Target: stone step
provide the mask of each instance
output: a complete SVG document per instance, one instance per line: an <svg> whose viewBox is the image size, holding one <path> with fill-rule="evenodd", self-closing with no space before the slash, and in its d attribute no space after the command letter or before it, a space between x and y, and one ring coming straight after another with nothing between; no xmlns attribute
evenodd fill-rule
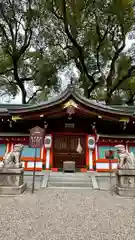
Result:
<svg viewBox="0 0 135 240"><path fill-rule="evenodd" d="M90 175L86 173L69 173L57 172L59 173L51 172L48 177L48 181L47 186L50 188L88 188L92 189L93 187L93 185L92 180Z"/></svg>
<svg viewBox="0 0 135 240"><path fill-rule="evenodd" d="M78 190L82 189L82 187L72 187L74 186L70 187L65 187L59 186L61 187L50 186L49 189L65 189L68 190L68 189L72 190L70 189L74 190ZM83 187L83 191L84 190L91 190L94 188L90 187Z"/></svg>
<svg viewBox="0 0 135 240"><path fill-rule="evenodd" d="M88 178L84 177L86 178L72 177L65 177L67 176L63 177L51 177L53 176L49 177L48 181L49 179L49 182L92 182L91 177L86 177Z"/></svg>
<svg viewBox="0 0 135 240"><path fill-rule="evenodd" d="M88 172L83 173L83 172L70 173L66 172L51 172L49 173L51 177L56 177L54 176L59 177L57 176L62 177L66 177L64 176L68 177L66 176L73 177L81 177L81 178L90 176L90 173Z"/></svg>
<svg viewBox="0 0 135 240"><path fill-rule="evenodd" d="M83 187L93 188L92 183L90 182L67 182L69 181L63 182L58 181L60 182L51 182L49 180L47 186L50 187L80 187L85 188Z"/></svg>

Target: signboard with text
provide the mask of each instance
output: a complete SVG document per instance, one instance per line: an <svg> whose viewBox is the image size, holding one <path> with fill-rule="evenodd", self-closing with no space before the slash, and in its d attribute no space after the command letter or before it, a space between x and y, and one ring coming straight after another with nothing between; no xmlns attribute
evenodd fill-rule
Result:
<svg viewBox="0 0 135 240"><path fill-rule="evenodd" d="M30 130L29 143L29 147L32 148L41 148L43 146L44 142L44 129L41 128L37 126L35 127Z"/></svg>

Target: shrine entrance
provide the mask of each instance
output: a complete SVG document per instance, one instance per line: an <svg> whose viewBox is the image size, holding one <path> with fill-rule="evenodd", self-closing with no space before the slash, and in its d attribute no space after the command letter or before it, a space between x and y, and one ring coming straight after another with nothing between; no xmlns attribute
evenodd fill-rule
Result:
<svg viewBox="0 0 135 240"><path fill-rule="evenodd" d="M54 139L53 144L54 142L53 151L53 167L56 168L63 168L63 162L66 161L74 161L75 163L75 167L78 168L84 168L86 164L86 137L85 135L73 134L59 134L55 133L54 135Z"/></svg>

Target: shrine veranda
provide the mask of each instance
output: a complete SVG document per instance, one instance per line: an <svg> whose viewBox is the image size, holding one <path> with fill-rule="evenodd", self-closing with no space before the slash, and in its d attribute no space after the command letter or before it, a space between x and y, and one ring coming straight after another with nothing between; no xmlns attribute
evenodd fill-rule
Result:
<svg viewBox="0 0 135 240"><path fill-rule="evenodd" d="M42 169L56 171L62 171L64 161L75 161L76 171L114 171L117 167L117 163L118 161L114 146L120 144L124 145L129 152L133 152L135 155L135 120L134 107L114 106L107 106L85 98L79 95L73 86L69 85L58 97L36 104L31 105L3 104L0 105L0 160L2 160L5 153L11 151L15 143L21 143L25 146L21 158L23 166L26 171L33 171L34 163L34 148L29 148L29 137L30 129L36 126L42 127L45 131L45 143L41 149L37 148L36 167L36 171L41 171Z"/></svg>

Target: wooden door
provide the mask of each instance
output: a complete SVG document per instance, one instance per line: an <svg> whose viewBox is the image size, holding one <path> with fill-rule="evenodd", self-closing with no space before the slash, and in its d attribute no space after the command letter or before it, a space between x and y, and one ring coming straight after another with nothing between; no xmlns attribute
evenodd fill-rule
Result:
<svg viewBox="0 0 135 240"><path fill-rule="evenodd" d="M85 165L86 142L86 138L85 135L65 135L55 134L54 137L54 144L53 149L54 153L53 162L53 167L59 168L63 168L63 161L75 161L76 165L76 168L83 168ZM83 150L79 153L77 152L77 148L79 143L79 141L82 149Z"/></svg>

